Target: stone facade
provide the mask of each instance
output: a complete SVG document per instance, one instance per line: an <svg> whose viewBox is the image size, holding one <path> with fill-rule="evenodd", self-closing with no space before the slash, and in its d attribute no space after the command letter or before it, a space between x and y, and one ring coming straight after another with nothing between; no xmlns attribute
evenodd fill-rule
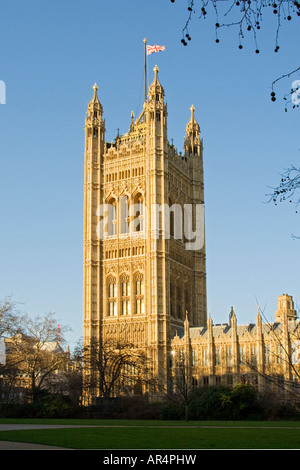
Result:
<svg viewBox="0 0 300 470"><path fill-rule="evenodd" d="M84 287L83 340L85 349L95 340L100 343L109 337L146 353L154 376L165 388L172 387L172 359L177 352L184 350L194 384L224 382L235 383L247 375L257 380L243 361L248 356L266 371L269 367L266 350L280 324L287 337L289 328L296 327L295 311L287 308L287 301L292 305L292 298L280 297L280 302L286 302L284 308L279 305L272 334L266 328L258 314L256 325L238 326L234 311L230 313L229 325L213 325L211 318L207 318L206 295L206 265L204 223L203 145L193 105L183 142L184 152L179 154L167 138L167 108L164 98L164 90L158 78L158 68L154 67L154 80L149 88L141 115L136 119L132 113L128 132L117 136L114 142L106 142L103 109L98 97L98 86L94 84L94 95L89 104L85 124L84 201ZM282 374L291 376L292 372L280 367Z"/></svg>
<svg viewBox="0 0 300 470"><path fill-rule="evenodd" d="M178 331L172 341L172 355L173 373L176 377L176 367L180 366L180 358L184 358L184 366L189 372L189 382L190 386L223 385L233 386L239 383L250 383L262 391L271 388L289 391L293 389L299 393L300 379L300 323L297 318L292 297L284 293L278 299L274 322L263 322L261 314L259 310L256 317L256 323L245 325L238 325L236 315L232 307L228 323L214 325L210 316L205 327L190 327L187 316L184 329Z"/></svg>
<svg viewBox="0 0 300 470"><path fill-rule="evenodd" d="M204 326L207 318L206 293L205 244L202 239L200 249L186 249L187 244L194 238L187 238L184 229L181 238L179 232L184 227L185 207L195 225L196 214L189 214L188 209L197 205L202 209L204 202L202 147L199 126L195 119L193 106L190 120L187 124L184 155L177 152L167 137L167 107L164 101L164 90L158 79L158 67L154 68L154 78L141 114L136 120L132 113L129 131L111 143L105 142L105 123L103 119L103 110L97 94L98 86L94 85L94 95L89 105L85 125L84 231L84 307L83 330L84 344L88 345L91 340L112 336L146 351L156 375L160 377L166 371L171 345L171 339L177 329L183 326L185 311L189 309L191 325Z"/></svg>

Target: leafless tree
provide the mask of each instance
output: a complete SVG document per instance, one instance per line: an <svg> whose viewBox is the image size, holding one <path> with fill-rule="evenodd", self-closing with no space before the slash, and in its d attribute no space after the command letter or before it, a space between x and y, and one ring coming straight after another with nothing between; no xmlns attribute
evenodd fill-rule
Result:
<svg viewBox="0 0 300 470"><path fill-rule="evenodd" d="M284 171L281 175L280 183L276 188L272 188L272 192L268 194L269 202L273 202L276 206L279 202L280 203L286 202L294 204L296 208L295 211L298 212L298 207L300 203L300 167L296 167L292 165ZM300 237L293 234L294 239Z"/></svg>
<svg viewBox="0 0 300 470"><path fill-rule="evenodd" d="M268 340L273 347L269 347L269 345L265 344L268 354L268 364L263 368L258 364L256 360L253 361L249 358L245 360L245 365L258 376L262 377L266 386L272 385L275 391L280 394L284 393L285 396L299 401L300 397L300 322L295 320L292 321L286 320L286 325L278 322L270 322L264 314L263 310L259 309L264 322L265 331L264 334L268 336ZM289 371L288 376L283 377L282 370ZM257 341L256 337L252 338Z"/></svg>
<svg viewBox="0 0 300 470"><path fill-rule="evenodd" d="M83 387L86 394L102 398L109 398L121 395L141 393L143 385L146 382L148 374L147 369L147 358L143 351L138 350L131 344L116 341L113 339L108 339L101 341L93 339L88 346L83 347L84 379Z"/></svg>
<svg viewBox="0 0 300 470"><path fill-rule="evenodd" d="M7 357L6 368L12 371L17 371L18 375L24 377L24 384L32 401L35 401L39 392L43 389L51 390L55 382L59 381L61 371L65 370L69 361L69 356L65 353L60 345L62 338L62 329L58 331L56 318L51 312L41 317L32 318L27 315L23 316L20 322L21 332L11 337L6 341L7 347Z"/></svg>
<svg viewBox="0 0 300 470"><path fill-rule="evenodd" d="M185 414L185 418L187 422L189 419L189 414L188 410L189 398L191 392L194 388L189 361L184 352L185 351L180 351L176 358L174 358L173 371L171 379L173 384L173 393L168 396L175 401L184 406Z"/></svg>
<svg viewBox="0 0 300 470"><path fill-rule="evenodd" d="M186 350L181 348L177 348L171 352L170 361L170 367L167 376L164 377L164 380L156 381L156 388L163 398L168 402L184 408L185 420L189 421L189 400L191 392L194 390L195 386L193 382L192 371L189 358L186 353Z"/></svg>
<svg viewBox="0 0 300 470"><path fill-rule="evenodd" d="M0 339L8 335L9 336L19 331L20 327L20 313L16 310L16 306L9 297L8 298L0 302Z"/></svg>
<svg viewBox="0 0 300 470"><path fill-rule="evenodd" d="M17 379L18 371L18 364L12 360L8 364L6 356L6 346L4 340L8 337L17 333L20 329L20 316L15 305L10 298L7 298L0 302L0 348L1 346L0 355L0 382L1 394L9 400L14 387L14 385Z"/></svg>
<svg viewBox="0 0 300 470"><path fill-rule="evenodd" d="M274 52L277 53L280 48L279 41L280 31L284 23L288 23L300 16L300 2L297 0L192 0L188 0L187 11L187 15L182 30L182 37L181 42L186 47L191 39L189 31L195 14L199 20L206 20L212 13L214 18L215 42L220 44L220 38L224 29L235 28L237 32L237 41L239 49L243 49L243 45L248 35L252 35L255 53L259 55L260 49L260 45L259 35L262 34L264 25L264 15L270 11L276 20L276 25L274 29ZM290 78L300 70L300 66L296 65L290 71L275 79L272 83L271 101L276 101L275 87L278 82L286 78ZM288 93L283 97L286 101L289 95L298 98L294 100L292 98L293 107L299 107L299 95L300 85L298 84ZM171 0L171 3L175 3L175 0Z"/></svg>
<svg viewBox="0 0 300 470"><path fill-rule="evenodd" d="M183 23L181 43L186 47L191 40L190 29L195 16L200 20L205 20L212 15L214 27L216 44L220 42L223 31L229 28L235 28L237 32L237 40L238 48L242 50L248 35L252 36L255 54L259 54L260 50L261 35L264 30L264 21L269 13L275 18L274 39L274 52L278 53L280 46L280 31L285 24L298 20L300 16L300 0L187 0L187 14ZM292 165L281 175L281 182L269 196L271 201L282 202L287 199L292 202L299 203L299 191L300 171L299 167ZM288 90L283 97L285 101L285 111L290 107L298 108L300 104L300 80L293 80L292 84L288 86ZM270 98L274 103L276 100L276 86L283 80L298 77L300 69L299 63L292 65L290 70L273 80L271 86ZM171 0L172 4L176 0Z"/></svg>
<svg viewBox="0 0 300 470"><path fill-rule="evenodd" d="M274 50L276 53L280 50L279 39L280 30L284 22L289 22L300 16L300 4L298 0L231 0L227 1L223 0L188 0L187 5L187 15L182 30L182 43L185 47L191 39L189 31L194 14L201 20L206 20L212 12L214 16L215 42L220 43L221 30L234 27L237 31L238 45L239 49L243 49L243 43L247 35L251 34L254 42L254 49L257 54L260 52L258 35L263 31L263 15L270 10L276 19L276 27L274 33L275 37ZM294 70L284 75L289 77L298 71L300 67L296 67ZM171 0L171 3L175 3L175 0Z"/></svg>

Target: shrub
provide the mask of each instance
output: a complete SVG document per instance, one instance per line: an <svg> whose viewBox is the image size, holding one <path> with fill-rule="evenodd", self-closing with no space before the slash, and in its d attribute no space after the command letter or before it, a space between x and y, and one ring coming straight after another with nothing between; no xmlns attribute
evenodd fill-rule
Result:
<svg viewBox="0 0 300 470"><path fill-rule="evenodd" d="M169 403L162 408L160 416L160 419L165 420L180 420L184 419L185 414L184 411L183 406L173 403Z"/></svg>
<svg viewBox="0 0 300 470"><path fill-rule="evenodd" d="M42 392L37 396L35 401L31 403L10 403L1 407L0 414L2 417L13 418L74 418L79 417L79 408L75 406L68 398L63 396L44 393Z"/></svg>
<svg viewBox="0 0 300 470"><path fill-rule="evenodd" d="M237 384L231 391L232 409L233 419L244 420L259 420L264 419L264 414L263 409L259 401L258 396L256 390L253 386L246 384Z"/></svg>
<svg viewBox="0 0 300 470"><path fill-rule="evenodd" d="M264 415L256 394L256 390L250 385L239 384L231 389L224 387L209 387L200 389L196 389L190 394L189 401L189 415L190 419L207 420L232 420L263 419Z"/></svg>
<svg viewBox="0 0 300 470"><path fill-rule="evenodd" d="M189 402L188 406L190 419L197 420L222 419L226 419L228 404L228 394L229 390L224 387L207 387L193 390L189 397Z"/></svg>

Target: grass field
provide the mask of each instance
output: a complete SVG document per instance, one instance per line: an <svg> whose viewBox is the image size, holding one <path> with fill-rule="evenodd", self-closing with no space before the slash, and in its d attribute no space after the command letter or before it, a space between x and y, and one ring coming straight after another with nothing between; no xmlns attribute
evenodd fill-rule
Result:
<svg viewBox="0 0 300 470"><path fill-rule="evenodd" d="M76 428L0 431L0 440L44 444L72 449L300 449L300 422L214 422L210 421L204 422L184 422L117 420L24 420L0 419L0 424L9 424L80 425L80 428Z"/></svg>

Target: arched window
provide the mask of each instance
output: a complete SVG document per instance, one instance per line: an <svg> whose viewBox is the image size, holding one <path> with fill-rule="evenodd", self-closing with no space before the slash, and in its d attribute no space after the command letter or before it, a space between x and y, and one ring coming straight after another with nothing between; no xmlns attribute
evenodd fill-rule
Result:
<svg viewBox="0 0 300 470"><path fill-rule="evenodd" d="M121 234L125 234L129 233L129 217L128 219L129 213L129 199L127 195L124 195L119 198L119 202L120 222L120 232Z"/></svg>
<svg viewBox="0 0 300 470"><path fill-rule="evenodd" d="M111 276L108 280L107 289L108 287L108 315L111 316L117 316L117 293L116 282L116 278L112 277Z"/></svg>
<svg viewBox="0 0 300 470"><path fill-rule="evenodd" d="M130 280L129 276L122 276L121 281L121 309L122 315L130 315L131 313L131 309L130 294L131 296Z"/></svg>
<svg viewBox="0 0 300 470"><path fill-rule="evenodd" d="M108 236L112 236L117 234L117 211L116 200L111 198L107 205L108 209Z"/></svg>
<svg viewBox="0 0 300 470"><path fill-rule="evenodd" d="M183 233L183 212L182 207L179 203L175 203L172 197L170 195L169 200L169 215L168 213L169 220L166 220L166 229L167 233L171 238L178 239L182 239Z"/></svg>
<svg viewBox="0 0 300 470"><path fill-rule="evenodd" d="M138 315L142 315L145 313L144 292L144 278L142 274L138 274L135 278L135 313Z"/></svg>
<svg viewBox="0 0 300 470"><path fill-rule="evenodd" d="M173 237L174 237L174 230L175 224L174 215L174 211L172 210L170 210L170 236ZM169 207L171 208L173 204L173 202L171 198L169 198Z"/></svg>
<svg viewBox="0 0 300 470"><path fill-rule="evenodd" d="M133 223L133 232L137 232L144 231L144 216L143 203L143 199L142 194L139 193L135 195L134 199L133 214L132 214L134 218Z"/></svg>

